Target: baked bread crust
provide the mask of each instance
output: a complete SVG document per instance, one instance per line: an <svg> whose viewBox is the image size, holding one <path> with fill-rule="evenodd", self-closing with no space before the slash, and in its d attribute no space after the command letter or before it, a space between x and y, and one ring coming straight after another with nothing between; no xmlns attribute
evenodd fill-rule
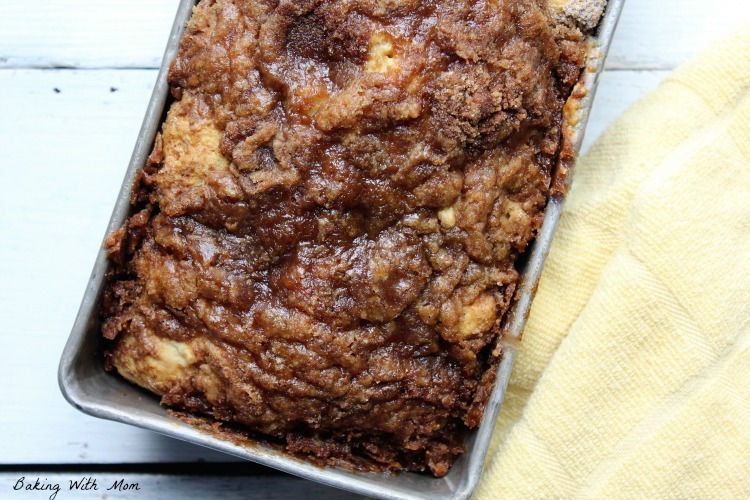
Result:
<svg viewBox="0 0 750 500"><path fill-rule="evenodd" d="M606 6L606 0L548 0L547 5L547 12L551 19L556 22L579 28L585 32L593 30L597 26Z"/></svg>
<svg viewBox="0 0 750 500"><path fill-rule="evenodd" d="M561 144L562 108L584 65L587 46L576 11L526 0L432 2L408 0L274 1L204 0L197 5L169 74L174 102L133 193L134 215L106 242L115 265L103 306L103 334L112 341L106 366L161 396L164 405L239 424L278 441L289 451L313 456L322 463L391 470L429 470L441 477L462 451L461 430L478 425L494 382L501 326L519 280L514 264L540 226Z"/></svg>

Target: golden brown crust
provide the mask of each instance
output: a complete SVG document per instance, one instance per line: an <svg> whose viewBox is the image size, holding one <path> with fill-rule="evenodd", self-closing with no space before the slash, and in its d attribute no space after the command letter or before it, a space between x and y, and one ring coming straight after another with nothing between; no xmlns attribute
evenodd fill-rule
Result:
<svg viewBox="0 0 750 500"><path fill-rule="evenodd" d="M552 22L537 1L310 0L299 2L204 0L196 8L169 76L175 99L133 199L140 211L107 242L117 267L104 302L104 336L115 340L107 362L126 378L161 395L165 404L240 424L283 441L289 451L314 455L325 464L369 460L391 470L429 470L443 476L461 449L461 429L478 425L494 380L498 331L519 279L513 263L539 229L560 147L563 104L583 65L585 42L578 28Z"/></svg>

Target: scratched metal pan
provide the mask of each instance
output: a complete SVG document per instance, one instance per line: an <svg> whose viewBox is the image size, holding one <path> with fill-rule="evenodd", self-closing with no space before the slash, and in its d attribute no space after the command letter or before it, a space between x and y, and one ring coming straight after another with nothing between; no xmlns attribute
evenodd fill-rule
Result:
<svg viewBox="0 0 750 500"><path fill-rule="evenodd" d="M478 429L466 433L467 452L458 459L445 477L436 478L423 474L356 473L334 468L321 468L262 444L245 447L206 434L169 416L165 408L159 405L159 399L146 394L115 375L104 371L98 307L106 273L110 267L104 250L100 249L77 316L59 365L59 383L62 393L71 405L92 416L126 423L220 451L331 486L374 497L386 499L467 499L478 484L483 468L491 433L499 412L515 357L515 343L520 338L549 247L562 210L564 196L550 200L545 211L544 223L530 251L530 255L522 271L523 281L505 329L504 356L499 366L496 386L486 407L483 420ZM177 52L184 26L196 0L181 0L155 87L107 231L107 235L121 226L129 214L130 193L135 174L144 164L162 121L168 98L167 71ZM587 93L570 119L574 151L579 151L597 85L624 0L610 0L596 33L587 68L581 82Z"/></svg>

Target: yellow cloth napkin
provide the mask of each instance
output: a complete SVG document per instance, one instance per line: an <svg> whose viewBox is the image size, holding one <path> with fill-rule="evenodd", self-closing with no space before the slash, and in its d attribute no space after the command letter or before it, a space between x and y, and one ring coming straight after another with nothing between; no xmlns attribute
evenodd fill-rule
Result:
<svg viewBox="0 0 750 500"><path fill-rule="evenodd" d="M744 30L691 63L675 71L657 91L642 100L613 124L576 168L574 183L541 281L488 456L477 498L750 498L750 24Z"/></svg>

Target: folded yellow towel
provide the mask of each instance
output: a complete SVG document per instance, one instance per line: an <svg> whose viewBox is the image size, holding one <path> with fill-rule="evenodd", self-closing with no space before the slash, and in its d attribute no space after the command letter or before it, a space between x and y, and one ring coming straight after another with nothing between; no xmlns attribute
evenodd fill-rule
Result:
<svg viewBox="0 0 750 500"><path fill-rule="evenodd" d="M600 139L576 168L574 181L528 323L477 496L491 498L750 498L750 26L672 75L653 93L624 114Z"/></svg>

